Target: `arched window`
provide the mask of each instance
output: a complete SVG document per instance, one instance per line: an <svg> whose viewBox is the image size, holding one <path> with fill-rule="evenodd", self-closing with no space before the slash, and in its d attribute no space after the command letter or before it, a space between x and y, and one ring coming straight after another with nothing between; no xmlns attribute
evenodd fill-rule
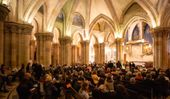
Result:
<svg viewBox="0 0 170 99"><path fill-rule="evenodd" d="M146 24L144 28L144 37L145 41L146 41L150 44L154 43L153 42L152 37L150 31L149 33L150 28L148 24Z"/></svg>
<svg viewBox="0 0 170 99"><path fill-rule="evenodd" d="M133 31L132 36L132 40L134 41L135 40L139 40L139 35L140 31L139 33L139 27L136 25Z"/></svg>

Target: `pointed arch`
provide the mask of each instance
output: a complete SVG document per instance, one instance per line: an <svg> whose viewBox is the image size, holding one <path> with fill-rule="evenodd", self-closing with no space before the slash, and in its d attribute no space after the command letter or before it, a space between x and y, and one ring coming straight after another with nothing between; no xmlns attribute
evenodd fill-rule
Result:
<svg viewBox="0 0 170 99"><path fill-rule="evenodd" d="M105 42L107 42L110 36L113 35L114 39L115 39L114 33L110 32L112 33L109 33L105 36L104 41Z"/></svg>
<svg viewBox="0 0 170 99"><path fill-rule="evenodd" d="M152 25L150 26L155 27L158 25L156 21L158 17L158 14L156 10L150 2L147 1L149 0L136 0L136 3L142 7L147 13L151 21Z"/></svg>
<svg viewBox="0 0 170 99"><path fill-rule="evenodd" d="M107 24L111 27L112 31L117 31L117 27L112 20L113 19L111 19L107 16L103 14L98 15L92 22L91 21L89 28L90 26L89 32L91 36L91 32L95 25L96 23L97 25L97 22L101 19L102 19L107 23L109 23Z"/></svg>
<svg viewBox="0 0 170 99"><path fill-rule="evenodd" d="M31 23L34 17L38 11L41 6L45 3L45 0L35 0L34 2L30 2L29 6L28 4L29 7L25 10L24 17L24 21L30 23Z"/></svg>
<svg viewBox="0 0 170 99"><path fill-rule="evenodd" d="M156 22L157 19L156 19L158 15L156 11L153 7L152 4L151 5L148 1L144 0L138 0L134 1L131 1L123 11L123 13L121 15L122 19L124 17L129 9L130 8L135 4L139 5L148 15L149 19L150 18L152 25L150 26L156 27L157 23Z"/></svg>
<svg viewBox="0 0 170 99"><path fill-rule="evenodd" d="M48 21L47 25L48 24L47 28L47 32L48 30L49 32L53 30L55 22L56 19L62 8L66 2L67 1L69 0L62 0L62 2L61 0L59 4L58 2L55 8L54 8L49 18L48 17ZM63 10L63 12L65 16L65 12Z"/></svg>
<svg viewBox="0 0 170 99"><path fill-rule="evenodd" d="M126 31L127 31L129 26L130 26L136 22L140 20L150 25L151 27L152 25L151 21L150 21L147 19L141 16L135 16L133 17L126 23L122 29L123 37L124 39L126 35Z"/></svg>
<svg viewBox="0 0 170 99"><path fill-rule="evenodd" d="M90 42L93 36L95 40L95 44L99 44L99 42L96 36L92 34L91 36L90 34L90 40L89 38Z"/></svg>
<svg viewBox="0 0 170 99"><path fill-rule="evenodd" d="M74 33L73 33L71 37L72 37L73 41L72 43L76 43L74 41L77 35L78 36L80 37L80 42L83 41L83 37L79 31L78 31Z"/></svg>

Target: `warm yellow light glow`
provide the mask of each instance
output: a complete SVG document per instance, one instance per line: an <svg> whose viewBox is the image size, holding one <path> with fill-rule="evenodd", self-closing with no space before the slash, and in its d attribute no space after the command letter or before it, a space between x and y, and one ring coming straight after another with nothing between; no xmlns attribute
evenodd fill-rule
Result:
<svg viewBox="0 0 170 99"><path fill-rule="evenodd" d="M1 0L2 4L8 5L10 1L11 0L2 0L2 2Z"/></svg>
<svg viewBox="0 0 170 99"><path fill-rule="evenodd" d="M140 41L144 43L145 40L143 39Z"/></svg>
<svg viewBox="0 0 170 99"><path fill-rule="evenodd" d="M120 33L115 33L115 38L122 38L122 34Z"/></svg>
<svg viewBox="0 0 170 99"><path fill-rule="evenodd" d="M32 19L30 17L28 20L28 23L31 23L32 21ZM26 21L26 20L25 19L25 21Z"/></svg>
<svg viewBox="0 0 170 99"><path fill-rule="evenodd" d="M152 24L153 28L157 27L158 26L160 25L157 25L157 23L153 21L152 20Z"/></svg>

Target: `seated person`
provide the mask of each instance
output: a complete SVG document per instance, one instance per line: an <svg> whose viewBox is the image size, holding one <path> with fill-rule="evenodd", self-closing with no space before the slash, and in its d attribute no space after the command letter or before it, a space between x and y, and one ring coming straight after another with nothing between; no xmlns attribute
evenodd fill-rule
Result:
<svg viewBox="0 0 170 99"><path fill-rule="evenodd" d="M19 96L19 99L30 99L31 98L32 99L33 94L37 91L38 86L32 78L30 73L25 73L24 78L17 87L17 92Z"/></svg>
<svg viewBox="0 0 170 99"><path fill-rule="evenodd" d="M6 71L6 69L5 65L1 65L0 74L1 79L2 81L0 85L0 90L4 92L8 92L7 88L6 87L7 83L9 82L8 75Z"/></svg>

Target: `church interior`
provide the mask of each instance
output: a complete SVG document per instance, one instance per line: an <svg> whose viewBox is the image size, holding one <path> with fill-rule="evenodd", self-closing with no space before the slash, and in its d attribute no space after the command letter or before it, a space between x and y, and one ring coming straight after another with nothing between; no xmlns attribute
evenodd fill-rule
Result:
<svg viewBox="0 0 170 99"><path fill-rule="evenodd" d="M126 70L131 61L136 67L140 67L148 70L152 68L164 71L169 69L170 65L170 0L0 0L0 65L9 67L11 70L15 68L21 70L20 68L28 66L28 63L33 64L41 64L46 70L54 66L55 68L71 66L70 68L80 66L86 66L87 69L92 71L92 79L96 69L93 72L93 66L98 66L94 68L100 68L100 66L105 66L106 64L113 63L112 65L117 68ZM106 74L112 70L112 68L108 68ZM117 66L117 62L121 64L120 68ZM163 96L157 99L165 99ZM170 69L168 73L170 78ZM131 66L127 69L131 70ZM73 97L66 99L74 99ZM97 83L93 84L97 86ZM126 99L125 97L120 99ZM70 72L66 74L69 75ZM147 98L151 99L155 98Z"/></svg>

